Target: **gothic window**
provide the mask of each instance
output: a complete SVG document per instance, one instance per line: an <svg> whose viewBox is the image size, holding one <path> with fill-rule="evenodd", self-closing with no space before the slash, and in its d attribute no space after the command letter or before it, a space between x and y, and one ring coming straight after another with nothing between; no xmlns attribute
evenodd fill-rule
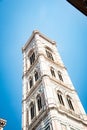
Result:
<svg viewBox="0 0 87 130"><path fill-rule="evenodd" d="M70 109L74 111L74 108L70 97L68 95L67 97L67 101Z"/></svg>
<svg viewBox="0 0 87 130"><path fill-rule="evenodd" d="M39 80L38 79L38 73L39 72L35 71L35 76L34 74L35 78L35 81Z"/></svg>
<svg viewBox="0 0 87 130"><path fill-rule="evenodd" d="M63 99L62 94L63 93L59 92L56 94L58 95L58 99L60 103L60 104L64 106L64 102Z"/></svg>
<svg viewBox="0 0 87 130"><path fill-rule="evenodd" d="M58 71L58 75L60 80L63 81L63 79L62 75L60 71Z"/></svg>
<svg viewBox="0 0 87 130"><path fill-rule="evenodd" d="M31 120L34 118L35 114L35 104L34 106L33 101L30 106L30 108Z"/></svg>
<svg viewBox="0 0 87 130"><path fill-rule="evenodd" d="M29 80L30 88L33 86L33 78L31 76Z"/></svg>
<svg viewBox="0 0 87 130"><path fill-rule="evenodd" d="M30 64L32 65L34 63L35 59L35 54L34 51L30 57Z"/></svg>
<svg viewBox="0 0 87 130"><path fill-rule="evenodd" d="M52 67L50 68L51 74L54 78L55 76L54 68Z"/></svg>
<svg viewBox="0 0 87 130"><path fill-rule="evenodd" d="M49 59L54 60L51 52L47 50L46 49L46 54Z"/></svg>
<svg viewBox="0 0 87 130"><path fill-rule="evenodd" d="M41 96L39 95L38 94L37 99L38 110L39 112L42 108L42 105Z"/></svg>

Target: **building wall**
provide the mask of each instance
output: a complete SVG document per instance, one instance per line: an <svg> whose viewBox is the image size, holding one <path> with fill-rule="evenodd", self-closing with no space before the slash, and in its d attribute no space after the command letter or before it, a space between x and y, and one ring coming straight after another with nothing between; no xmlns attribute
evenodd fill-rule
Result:
<svg viewBox="0 0 87 130"><path fill-rule="evenodd" d="M86 130L87 128L87 119L86 114L77 94L68 74L66 67L64 65L58 52L57 53L56 43L43 36L42 34L38 33L33 33L33 36L28 41L25 46L23 50L23 93L22 106L23 104L22 113L22 126L23 130L49 130L49 125L51 130ZM35 117L31 121L30 105L32 101L35 105ZM41 97L42 103L42 107L41 111L38 111L38 107L36 98L37 98L38 93ZM67 94L70 98L71 97L74 110L70 110L69 106L67 102ZM33 65L31 67L29 59L33 52L35 53L35 61ZM61 105L58 99L58 94L57 96L58 91L61 92L64 104L65 105ZM47 57L46 50L50 51L52 54L54 60L52 60ZM29 83L29 78L32 77L33 79L33 86L34 87L30 88ZM62 71L61 72L63 78L63 81L60 80L58 75L58 71ZM52 66L54 68L55 76L52 76L51 72L50 70ZM37 81L35 81L35 77L34 76L36 70L38 73L38 77L39 77Z"/></svg>

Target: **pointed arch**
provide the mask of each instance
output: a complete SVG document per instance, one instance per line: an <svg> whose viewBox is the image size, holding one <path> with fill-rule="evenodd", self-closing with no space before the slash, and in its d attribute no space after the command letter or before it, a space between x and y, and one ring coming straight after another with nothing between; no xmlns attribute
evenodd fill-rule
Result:
<svg viewBox="0 0 87 130"><path fill-rule="evenodd" d="M45 52L46 50L46 54L49 59L54 61L53 54L52 53L52 49L50 49L50 48L46 46L45 49L46 49Z"/></svg>
<svg viewBox="0 0 87 130"><path fill-rule="evenodd" d="M52 67L50 67L51 74L54 78L55 76L56 78L54 68Z"/></svg>
<svg viewBox="0 0 87 130"><path fill-rule="evenodd" d="M58 76L61 81L63 81L63 79L61 71L58 71Z"/></svg>
<svg viewBox="0 0 87 130"><path fill-rule="evenodd" d="M34 73L35 81L37 81L39 76L38 73L38 71L35 71Z"/></svg>
<svg viewBox="0 0 87 130"><path fill-rule="evenodd" d="M28 57L33 53L35 48L31 48L28 52Z"/></svg>
<svg viewBox="0 0 87 130"><path fill-rule="evenodd" d="M33 85L33 77L30 76L29 81L30 89Z"/></svg>
<svg viewBox="0 0 87 130"><path fill-rule="evenodd" d="M60 104L64 106L64 103L61 91L57 91L57 93L58 99Z"/></svg>
<svg viewBox="0 0 87 130"><path fill-rule="evenodd" d="M34 102L31 102L30 105L30 110L31 120L34 118L35 114L35 106Z"/></svg>
<svg viewBox="0 0 87 130"><path fill-rule="evenodd" d="M42 100L41 95L37 95L36 99L37 97L37 102L38 110L39 112L42 108Z"/></svg>
<svg viewBox="0 0 87 130"><path fill-rule="evenodd" d="M74 107L73 106L71 97L70 97L68 94L66 98L67 98L68 105L70 109L74 111Z"/></svg>

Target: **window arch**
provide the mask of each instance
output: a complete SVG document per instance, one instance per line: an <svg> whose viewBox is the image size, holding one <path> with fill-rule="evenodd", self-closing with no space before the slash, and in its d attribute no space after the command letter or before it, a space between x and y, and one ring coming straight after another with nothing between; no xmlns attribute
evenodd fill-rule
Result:
<svg viewBox="0 0 87 130"><path fill-rule="evenodd" d="M48 58L54 61L52 53L52 51L49 47L45 47L46 49L46 54Z"/></svg>
<svg viewBox="0 0 87 130"><path fill-rule="evenodd" d="M54 78L55 76L56 78L54 68L52 67L50 68L51 74Z"/></svg>
<svg viewBox="0 0 87 130"><path fill-rule="evenodd" d="M38 72L36 70L34 74L35 78L35 81L39 80L38 79Z"/></svg>
<svg viewBox="0 0 87 130"><path fill-rule="evenodd" d="M58 70L58 75L60 80L63 81L62 73L59 71Z"/></svg>
<svg viewBox="0 0 87 130"><path fill-rule="evenodd" d="M38 110L39 112L42 108L42 100L40 94L39 96L38 94L37 99Z"/></svg>
<svg viewBox="0 0 87 130"><path fill-rule="evenodd" d="M67 95L67 101L70 109L74 111L74 109L71 98L69 98L71 97Z"/></svg>
<svg viewBox="0 0 87 130"><path fill-rule="evenodd" d="M58 99L60 103L60 104L64 106L64 102L63 99L62 94L59 90L57 93Z"/></svg>
<svg viewBox="0 0 87 130"><path fill-rule="evenodd" d="M33 85L33 78L31 77L30 76L29 81L30 89Z"/></svg>
<svg viewBox="0 0 87 130"><path fill-rule="evenodd" d="M31 120L34 118L35 114L35 106L33 102L30 104L30 110Z"/></svg>
<svg viewBox="0 0 87 130"><path fill-rule="evenodd" d="M35 54L34 51L30 57L30 65L32 65L34 63L35 59Z"/></svg>

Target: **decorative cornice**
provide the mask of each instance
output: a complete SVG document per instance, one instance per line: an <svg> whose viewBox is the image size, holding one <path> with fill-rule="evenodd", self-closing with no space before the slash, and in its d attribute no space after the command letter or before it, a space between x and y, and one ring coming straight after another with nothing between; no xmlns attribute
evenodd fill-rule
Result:
<svg viewBox="0 0 87 130"><path fill-rule="evenodd" d="M61 63L56 63L56 62L51 60L44 55L43 53L39 53L35 61L31 67L27 70L26 71L23 75L22 78L23 80L23 77L27 75L29 72L30 74L30 70L31 72L35 66L35 65L37 62L39 58L39 56L45 56L43 57L52 63L55 63L53 64L57 65L62 68L66 69L66 67L65 66L60 64Z"/></svg>
<svg viewBox="0 0 87 130"><path fill-rule="evenodd" d="M54 106L55 107L49 107L41 111L41 112L38 116L34 117L34 118L28 128L30 130L31 130L39 125L37 124L40 123L45 116L47 116L47 115L49 112L50 111L55 109L56 110L64 116L64 114L68 117L75 120L80 123L80 121L83 125L87 126L87 123L86 123L81 119L79 115L78 115L73 112L69 111L63 107L60 108L59 106L58 108ZM53 116L51 116L51 119L56 119L59 117ZM62 119L57 119L60 120Z"/></svg>
<svg viewBox="0 0 87 130"><path fill-rule="evenodd" d="M57 108L60 113L64 115L64 114L69 117L77 121L82 123L83 124L87 126L87 122L86 122L80 118L80 115L75 113L75 112L71 110L66 110L68 109L64 108L64 106L60 106Z"/></svg>
<svg viewBox="0 0 87 130"><path fill-rule="evenodd" d="M55 78L51 78L49 75L50 80L51 80L57 83L57 84L61 84L60 85L65 87L66 88L71 91L76 91L76 90L69 87L68 86L70 85L67 85L61 81L59 81Z"/></svg>
<svg viewBox="0 0 87 130"><path fill-rule="evenodd" d="M31 36L23 47L22 50L22 54L26 49L28 45L29 45L33 38L34 38L35 34L37 34L41 37L48 41L49 42L54 45L56 45L56 42L50 39L46 36L37 30L35 30L33 31Z"/></svg>
<svg viewBox="0 0 87 130"><path fill-rule="evenodd" d="M45 116L46 118L47 112L45 109L42 109L40 113L38 113L40 114L35 117L34 118L31 123L28 127L28 130L32 130L33 128L37 127L38 123L39 125L40 123Z"/></svg>
<svg viewBox="0 0 87 130"><path fill-rule="evenodd" d="M75 89L72 89L67 86L63 83L62 83L55 79L50 77L49 75L45 74L40 77L42 78L39 78L35 85L34 84L28 93L26 98L22 100L22 103L27 100L32 93L37 87L41 82L44 76L45 78L46 76L50 78L48 79L52 79L51 80L56 82L56 83L61 85L65 87L69 90L71 91L75 91Z"/></svg>

